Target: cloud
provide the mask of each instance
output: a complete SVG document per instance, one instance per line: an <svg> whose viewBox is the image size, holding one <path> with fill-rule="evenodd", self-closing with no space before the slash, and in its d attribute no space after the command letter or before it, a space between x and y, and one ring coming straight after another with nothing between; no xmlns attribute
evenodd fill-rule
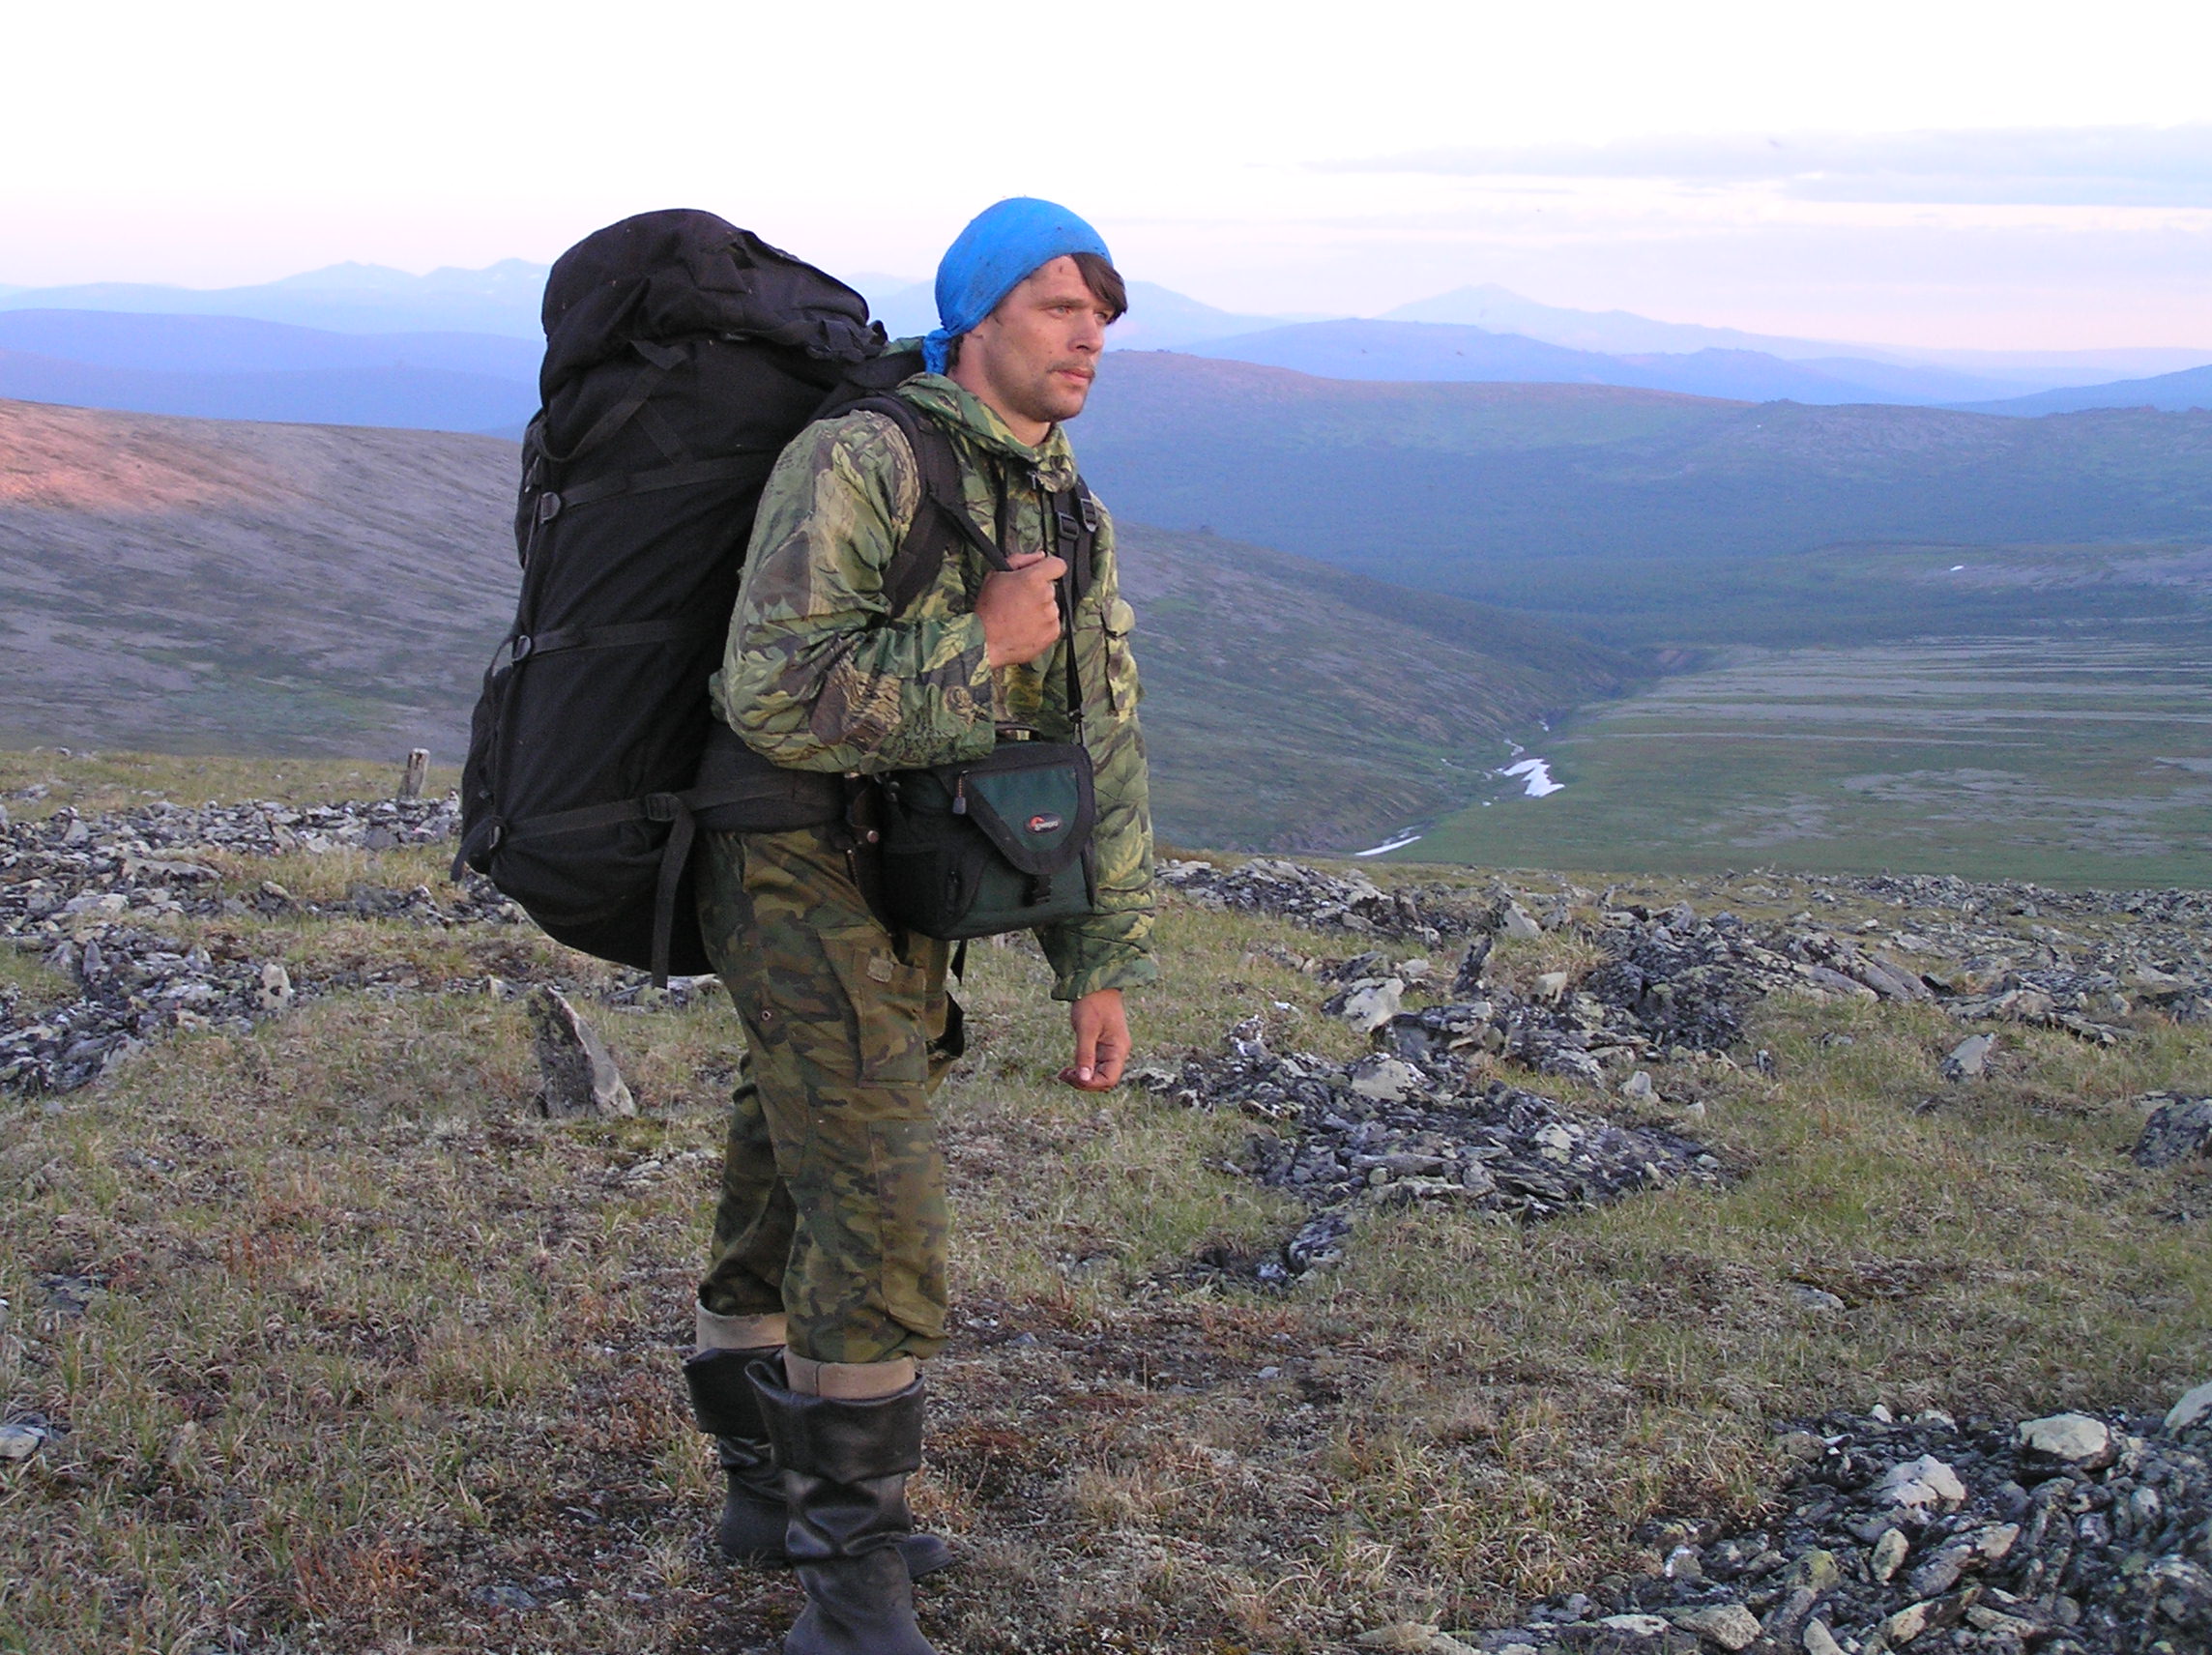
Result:
<svg viewBox="0 0 2212 1655"><path fill-rule="evenodd" d="M1772 186L1790 197L1828 202L2212 208L2212 125L1994 130L1865 134L1816 133L1644 138L1604 144L1443 149L1330 163L1329 170L1455 176L1668 182L1688 187Z"/></svg>

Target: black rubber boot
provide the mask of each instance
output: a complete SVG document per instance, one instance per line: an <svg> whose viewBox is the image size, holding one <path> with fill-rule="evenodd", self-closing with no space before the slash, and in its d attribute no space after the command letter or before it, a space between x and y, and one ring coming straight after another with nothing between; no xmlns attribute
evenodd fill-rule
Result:
<svg viewBox="0 0 2212 1655"><path fill-rule="evenodd" d="M760 1361L749 1368L791 1513L785 1550L807 1594L807 1606L785 1640L784 1655L938 1655L916 1624L911 1579L898 1552L913 1527L904 1494L907 1477L919 1466L924 1387L919 1378L905 1389L880 1399L849 1401L800 1395L783 1388L781 1362Z"/></svg>
<svg viewBox="0 0 2212 1655"><path fill-rule="evenodd" d="M754 1361L780 1359L780 1347L743 1350L704 1350L687 1358L683 1367L696 1424L714 1438L728 1490L717 1529L717 1545L725 1557L736 1564L781 1565L789 1561L784 1548L788 1518L781 1475L772 1462L757 1394L744 1371ZM956 1560L950 1546L937 1534L915 1531L897 1547L912 1579L948 1567Z"/></svg>

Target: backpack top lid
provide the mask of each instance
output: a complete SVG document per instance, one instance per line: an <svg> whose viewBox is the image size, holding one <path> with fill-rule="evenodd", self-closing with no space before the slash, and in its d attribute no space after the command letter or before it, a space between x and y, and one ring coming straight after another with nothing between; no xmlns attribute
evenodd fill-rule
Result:
<svg viewBox="0 0 2212 1655"><path fill-rule="evenodd" d="M674 209L637 215L596 232L564 253L551 269L541 314L548 343L540 389L548 402L563 380L624 353L633 340L661 340L703 334L742 336L800 350L817 359L857 363L879 353L886 338L861 295L836 279L709 212Z"/></svg>

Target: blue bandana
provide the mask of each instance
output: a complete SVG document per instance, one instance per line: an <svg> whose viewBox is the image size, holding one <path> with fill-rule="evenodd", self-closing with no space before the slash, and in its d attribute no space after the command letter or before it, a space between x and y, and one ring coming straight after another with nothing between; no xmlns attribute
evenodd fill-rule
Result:
<svg viewBox="0 0 2212 1655"><path fill-rule="evenodd" d="M948 366L951 343L989 316L1007 293L1044 264L1060 257L1087 251L1112 262L1107 247L1095 230L1069 210L1037 198L1016 197L1000 201L970 221L944 257L936 276L935 293L942 326L923 340L927 371L943 374Z"/></svg>

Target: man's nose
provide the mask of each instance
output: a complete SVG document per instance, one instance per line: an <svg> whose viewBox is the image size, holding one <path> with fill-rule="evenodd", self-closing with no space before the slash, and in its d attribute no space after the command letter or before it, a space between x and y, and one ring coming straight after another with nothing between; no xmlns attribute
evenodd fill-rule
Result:
<svg viewBox="0 0 2212 1655"><path fill-rule="evenodd" d="M1102 350L1105 325L1094 312L1086 312L1084 321L1072 342L1075 349L1097 355Z"/></svg>

